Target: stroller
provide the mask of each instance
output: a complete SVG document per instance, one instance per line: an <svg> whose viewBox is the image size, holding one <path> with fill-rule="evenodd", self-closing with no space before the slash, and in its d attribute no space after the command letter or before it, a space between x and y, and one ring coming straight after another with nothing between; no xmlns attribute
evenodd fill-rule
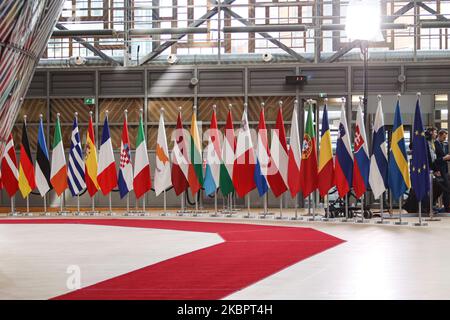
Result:
<svg viewBox="0 0 450 320"><path fill-rule="evenodd" d="M340 218L338 217L345 218L345 198L341 198L337 197L337 199L329 202L329 218ZM357 200L356 205L352 206L348 205L348 218L353 218L361 214L361 209L360 202L362 200ZM372 218L372 212L368 208L364 208L364 219L368 219ZM349 202L350 197L356 198L355 194L351 190L348 195L347 200ZM335 188L328 194L331 195L337 193L337 188Z"/></svg>

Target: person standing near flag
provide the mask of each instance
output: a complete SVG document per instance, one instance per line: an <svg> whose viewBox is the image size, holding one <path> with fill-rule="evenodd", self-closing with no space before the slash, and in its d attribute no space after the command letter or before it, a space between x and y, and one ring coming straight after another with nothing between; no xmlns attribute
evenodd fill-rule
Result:
<svg viewBox="0 0 450 320"><path fill-rule="evenodd" d="M42 114L40 114L40 120L38 132L38 136L36 156L35 171L35 175L36 185L38 189L40 194L44 201L44 213L47 213L46 195L51 188L52 188L50 180L50 164L48 151L45 136L43 125Z"/></svg>
<svg viewBox="0 0 450 320"><path fill-rule="evenodd" d="M27 117L25 114L22 129L22 135L20 149L20 154L19 173L18 182L22 197L26 199L27 203L27 212L29 212L29 195L36 186L35 179L35 173L29 144L26 126L26 121Z"/></svg>
<svg viewBox="0 0 450 320"><path fill-rule="evenodd" d="M418 226L422 225L421 207L421 203L429 192L430 190L430 172L428 160L428 155L427 151L428 145L425 139L425 136L422 119L420 108L420 93L417 93L417 100L415 110L414 122L411 152L412 150L411 169L411 185L417 200L419 203L419 221Z"/></svg>
<svg viewBox="0 0 450 320"><path fill-rule="evenodd" d="M121 199L127 196L127 214L129 211L129 199L128 195L133 189L133 169L131 161L130 142L129 138L127 120L127 115L128 111L126 108L124 111L124 119L122 131L120 159L118 179L118 186Z"/></svg>
<svg viewBox="0 0 450 320"><path fill-rule="evenodd" d="M68 183L72 196L77 196L78 199L80 194L86 186L85 183L85 175L83 157L79 132L78 123L78 114L79 113L75 112L75 116L73 124L73 128L71 136L71 144L69 156L68 177Z"/></svg>
<svg viewBox="0 0 450 320"><path fill-rule="evenodd" d="M328 204L328 193L331 188L335 186L334 179L334 165L332 148L331 139L331 134L329 126L328 114L327 107L327 99L325 99L325 103L322 118L321 134L320 145L319 161L318 168L318 185L319 193L321 197L325 198L326 206L326 218L328 218L329 211Z"/></svg>
<svg viewBox="0 0 450 320"><path fill-rule="evenodd" d="M388 185L394 199L399 199L399 221L395 224L407 224L402 221L402 196L407 190L411 188L411 183L404 136L404 132L399 102L400 98L400 94L399 93L396 106L390 146L390 152L388 162Z"/></svg>

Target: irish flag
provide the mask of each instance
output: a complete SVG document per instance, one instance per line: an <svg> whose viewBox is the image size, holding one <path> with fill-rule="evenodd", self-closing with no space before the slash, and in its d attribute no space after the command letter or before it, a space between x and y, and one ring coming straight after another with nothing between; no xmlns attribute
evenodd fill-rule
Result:
<svg viewBox="0 0 450 320"><path fill-rule="evenodd" d="M136 143L136 149L134 169L134 176L133 185L136 197L138 199L151 189L151 184L150 167L149 163L147 149L143 124L142 114L141 112Z"/></svg>
<svg viewBox="0 0 450 320"><path fill-rule="evenodd" d="M57 118L52 148L52 154L51 169L50 180L53 187L57 195L60 196L68 186L67 179L67 169L65 156L60 125L59 114L58 112Z"/></svg>
<svg viewBox="0 0 450 320"><path fill-rule="evenodd" d="M194 107L191 123L191 127L190 132L191 136L190 151L190 162L188 172L188 179L192 195L195 195L200 189L203 184L203 170L202 165L203 165L201 153L201 145L196 116L196 110Z"/></svg>

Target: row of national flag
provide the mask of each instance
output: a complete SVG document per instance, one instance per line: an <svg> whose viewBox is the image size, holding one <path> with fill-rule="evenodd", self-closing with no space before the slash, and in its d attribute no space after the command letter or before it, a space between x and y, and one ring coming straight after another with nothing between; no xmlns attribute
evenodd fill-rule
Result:
<svg viewBox="0 0 450 320"><path fill-rule="evenodd" d="M156 166L154 176L154 188L157 196L172 186L178 195L189 190L194 195L203 187L207 196L215 194L219 188L225 197L234 191L242 198L255 188L261 197L271 190L276 198L288 191L293 198L301 192L305 198L318 189L320 196L326 196L332 187L336 187L340 198L346 196L352 188L357 199L370 189L378 199L388 188L397 199L410 188L414 188L417 199L422 200L429 190L427 147L420 110L420 101L418 97L415 112L411 165L408 164L399 101L396 106L391 145L388 155L381 98L378 104L373 129L372 149L369 153L361 106L358 106L352 147L344 103L341 108L336 152L333 156L327 106L323 110L319 149L317 150L312 107L309 106L302 143L300 142L297 105L292 114L289 146L287 142L281 106L278 111L275 128L271 133L270 147L265 120L264 108L261 109L256 140L251 134L245 108L239 129L236 135L230 110L228 113L223 139L218 127L215 107L213 111L206 147L203 151L195 111L193 114L189 133L184 130L180 111L178 115L176 129L172 136L174 146L170 156L168 149L163 111L160 116L156 148ZM132 162L127 120L125 115L122 132L119 169L117 174L107 116L105 117L98 157L95 142L92 116L89 121L84 152L81 143L76 115L73 124L68 164L66 162L59 119L58 115L52 145L51 162L46 143L42 120L40 120L35 165L31 155L25 121L23 124L19 167L17 163L12 134L7 142L1 162L1 178L3 186L11 198L19 190L25 199L35 187L43 197L52 187L59 197L68 187L74 197L86 189L92 198L100 189L105 196L118 186L122 199L133 190L138 199L152 188L151 175L143 122L141 114L137 133L135 154Z"/></svg>

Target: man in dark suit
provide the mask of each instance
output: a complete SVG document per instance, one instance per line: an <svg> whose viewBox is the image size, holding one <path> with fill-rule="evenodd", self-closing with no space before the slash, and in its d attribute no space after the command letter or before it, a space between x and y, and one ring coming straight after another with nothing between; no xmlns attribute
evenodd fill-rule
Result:
<svg viewBox="0 0 450 320"><path fill-rule="evenodd" d="M447 162L450 161L450 156L448 153L448 146L446 142L448 134L446 130L442 129L438 133L437 139L434 141L435 146L436 159L434 162L434 167L433 169L439 172L442 178L442 183L444 187L448 190L450 189L449 186L448 170L448 166ZM450 197L449 192L443 192L443 203L445 208L445 212L450 212Z"/></svg>

